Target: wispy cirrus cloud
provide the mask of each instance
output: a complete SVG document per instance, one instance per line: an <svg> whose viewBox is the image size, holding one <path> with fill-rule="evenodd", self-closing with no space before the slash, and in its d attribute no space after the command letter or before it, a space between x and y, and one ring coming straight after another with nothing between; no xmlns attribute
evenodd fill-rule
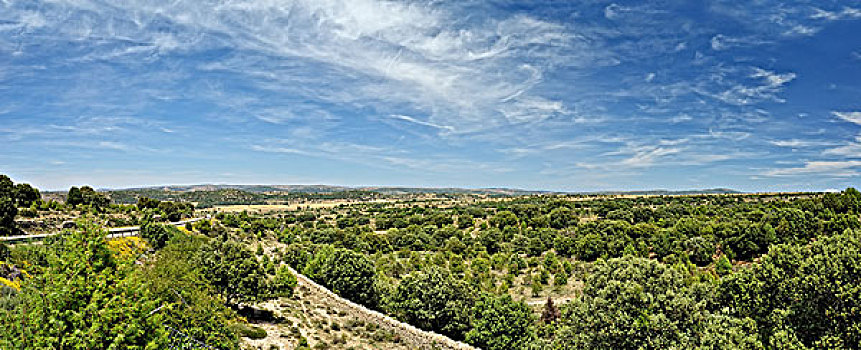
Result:
<svg viewBox="0 0 861 350"><path fill-rule="evenodd" d="M260 159L259 173L273 172L268 166L296 161L308 167L330 160L350 169L368 162L403 180L429 170L439 179L450 179L468 169L514 185L540 183L550 176L574 185L585 176L604 186L631 183L633 174L653 185L666 181L672 168L696 178L759 175L764 167L782 168L804 159L815 163L853 160L858 134L835 120L858 124L861 119L850 103L857 90L855 47L840 35L852 31L858 7L830 1L813 4L767 0L754 2L652 3L527 1L523 3L355 0L125 1L56 0L58 1L0 1L0 120L0 137L12 151L0 154L0 167L7 168L32 151L74 165L73 153L101 152L101 158L121 163L118 154L167 155L149 150L177 149L170 156L189 162L229 158L246 166L250 159ZM58 154L63 144L80 151Z"/></svg>
<svg viewBox="0 0 861 350"><path fill-rule="evenodd" d="M859 175L859 168L861 168L861 160L848 160L844 161L806 161L803 166L799 167L781 168L769 170L761 174L767 176L794 176L815 175L835 177L851 177Z"/></svg>
<svg viewBox="0 0 861 350"><path fill-rule="evenodd" d="M850 7L845 5L842 9L831 11L826 10L819 8L813 8L814 13L810 17L814 19L822 19L832 21L837 20L850 19L854 19L861 18L861 9Z"/></svg>
<svg viewBox="0 0 861 350"><path fill-rule="evenodd" d="M847 122L856 124L861 125L861 112L856 111L850 112L838 112L836 111L831 113L840 119Z"/></svg>

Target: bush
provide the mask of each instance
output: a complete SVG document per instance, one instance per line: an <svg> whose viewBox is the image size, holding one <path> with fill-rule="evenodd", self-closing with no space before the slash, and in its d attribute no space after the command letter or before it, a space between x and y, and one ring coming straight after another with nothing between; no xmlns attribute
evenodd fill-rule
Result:
<svg viewBox="0 0 861 350"><path fill-rule="evenodd" d="M232 327L237 334L242 337L253 339L262 339L267 337L267 332L263 328L252 326L247 324L239 323L235 323Z"/></svg>

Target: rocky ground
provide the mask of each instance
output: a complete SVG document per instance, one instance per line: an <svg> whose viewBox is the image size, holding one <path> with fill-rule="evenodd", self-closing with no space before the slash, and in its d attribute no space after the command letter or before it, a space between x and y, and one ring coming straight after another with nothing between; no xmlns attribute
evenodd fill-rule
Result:
<svg viewBox="0 0 861 350"><path fill-rule="evenodd" d="M275 311L276 316L283 318L282 322L258 322L253 325L265 329L268 336L261 339L243 338L243 349L275 350L298 349L302 338L307 342L307 346L312 349L410 349L406 345L401 343L398 336L375 325L358 321L347 311L313 293L306 287L298 286L293 298L284 298L259 305L259 307Z"/></svg>

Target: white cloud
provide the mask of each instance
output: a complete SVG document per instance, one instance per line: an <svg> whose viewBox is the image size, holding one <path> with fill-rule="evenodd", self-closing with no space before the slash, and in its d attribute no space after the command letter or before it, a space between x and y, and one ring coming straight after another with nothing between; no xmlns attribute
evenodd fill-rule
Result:
<svg viewBox="0 0 861 350"><path fill-rule="evenodd" d="M560 57L556 52L570 48L576 38L565 26L519 14L473 22L437 3L401 2L374 0L259 0L220 2L177 1L173 2L127 1L107 6L101 3L67 0L47 9L50 15L27 19L27 23L48 25L71 40L90 40L97 44L86 54L69 60L125 62L132 64L153 60L174 51L193 52L228 46L242 52L241 59L229 58L200 65L199 69L226 71L250 78L250 87L281 93L288 93L300 99L323 101L345 107L373 107L381 114L407 114L402 107L427 113L429 124L450 126L459 132L469 132L508 124L542 120L567 110L562 101L546 98L533 90L557 59L574 65L580 59L571 51ZM287 113L261 113L257 105L247 105L236 112L274 123L283 123L294 118ZM594 50L583 44L582 57L594 56ZM307 70L289 69L291 64L312 68ZM170 31L152 30L168 27Z"/></svg>
<svg viewBox="0 0 861 350"><path fill-rule="evenodd" d="M861 125L861 111L845 112L839 112L835 111L831 113L837 117L845 121L856 124Z"/></svg>
<svg viewBox="0 0 861 350"><path fill-rule="evenodd" d="M861 9L854 8L846 6L848 7L844 7L839 11L829 11L818 8L814 8L814 14L809 17L815 19L819 19L831 21L837 20L850 19L854 19L861 18Z"/></svg>
<svg viewBox="0 0 861 350"><path fill-rule="evenodd" d="M644 76L644 81L649 82L653 82L651 81L655 78L656 74L652 72L649 73Z"/></svg>
<svg viewBox="0 0 861 350"><path fill-rule="evenodd" d="M781 147L800 148L812 147L833 145L835 143L822 141L813 140L793 139L788 140L774 140L768 142L773 145Z"/></svg>
<svg viewBox="0 0 861 350"><path fill-rule="evenodd" d="M794 72L782 73L778 73L753 66L753 72L748 76L761 82L757 85L753 85L737 84L729 89L712 96L724 102L735 105L748 105L765 100L769 100L777 102L785 102L783 98L778 97L778 93L780 93L785 85L795 79L797 76Z"/></svg>
<svg viewBox="0 0 861 350"><path fill-rule="evenodd" d="M837 147L825 150L822 154L829 155L833 155L840 156L848 158L861 158L861 136L856 136L855 141L853 142L848 142L847 144Z"/></svg>
<svg viewBox="0 0 861 350"><path fill-rule="evenodd" d="M440 125L424 121L422 121L412 117L404 115L398 115L390 115L391 118L404 121L415 124L449 131L454 131L453 127L445 125Z"/></svg>
<svg viewBox="0 0 861 350"><path fill-rule="evenodd" d="M787 176L810 175L818 175L834 177L845 177L858 176L860 173L855 168L861 167L861 160L848 160L846 161L806 161L803 167L785 168L772 169L763 173L762 175L769 176Z"/></svg>
<svg viewBox="0 0 861 350"><path fill-rule="evenodd" d="M710 43L712 49L716 51L721 51L739 47L747 47L763 45L772 43L773 41L761 39L754 37L733 37L721 34L717 34L711 38Z"/></svg>

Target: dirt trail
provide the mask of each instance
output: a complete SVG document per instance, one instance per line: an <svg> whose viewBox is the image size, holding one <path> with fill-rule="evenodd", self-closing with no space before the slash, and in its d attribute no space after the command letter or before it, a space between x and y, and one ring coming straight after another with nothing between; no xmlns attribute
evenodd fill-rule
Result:
<svg viewBox="0 0 861 350"><path fill-rule="evenodd" d="M402 343L416 349L478 350L479 349L432 332L424 331L406 323L401 322L393 318L340 297L326 288L321 286L305 276L298 273L291 268L292 272L297 276L298 286L305 286L309 291L326 300L333 303L355 320L373 324L396 334Z"/></svg>

